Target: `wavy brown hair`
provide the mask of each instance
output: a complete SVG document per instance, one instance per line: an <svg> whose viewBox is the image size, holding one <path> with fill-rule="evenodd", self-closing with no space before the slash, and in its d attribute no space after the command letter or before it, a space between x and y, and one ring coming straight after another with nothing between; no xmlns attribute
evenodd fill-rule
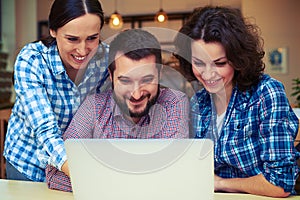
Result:
<svg viewBox="0 0 300 200"><path fill-rule="evenodd" d="M265 67L263 60L265 53L263 49L263 40L260 36L260 30L258 26L254 24L248 23L239 10L237 9L226 7L217 7L208 6L201 8L196 8L190 17L180 30L175 39L175 45L176 49L175 56L179 59L180 65L187 76L196 79L192 71L191 56L191 43L195 40L203 40L207 43L214 42L218 42L222 44L225 50L227 59L233 67L235 72L233 80L233 83L237 85L239 90L244 91L257 84L260 79Z"/></svg>

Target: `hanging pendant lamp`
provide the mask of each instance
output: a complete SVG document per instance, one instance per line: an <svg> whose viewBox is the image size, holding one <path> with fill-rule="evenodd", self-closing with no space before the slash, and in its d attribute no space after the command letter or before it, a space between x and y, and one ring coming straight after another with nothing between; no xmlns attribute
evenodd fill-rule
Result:
<svg viewBox="0 0 300 200"><path fill-rule="evenodd" d="M160 0L160 8L158 12L156 13L155 17L155 21L161 23L162 23L168 20L168 18L167 13L163 10L162 5L162 0Z"/></svg>
<svg viewBox="0 0 300 200"><path fill-rule="evenodd" d="M118 29L122 28L123 24L123 20L121 15L118 13L117 8L117 0L115 0L115 11L110 17L109 24L110 28L114 29Z"/></svg>

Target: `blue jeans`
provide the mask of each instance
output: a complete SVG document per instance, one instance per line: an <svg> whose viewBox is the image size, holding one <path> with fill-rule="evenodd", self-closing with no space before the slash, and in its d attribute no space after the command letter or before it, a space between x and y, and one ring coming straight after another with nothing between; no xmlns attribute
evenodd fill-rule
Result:
<svg viewBox="0 0 300 200"><path fill-rule="evenodd" d="M6 178L12 180L16 180L29 181L33 181L29 179L26 176L21 173L13 166L8 162L6 162Z"/></svg>

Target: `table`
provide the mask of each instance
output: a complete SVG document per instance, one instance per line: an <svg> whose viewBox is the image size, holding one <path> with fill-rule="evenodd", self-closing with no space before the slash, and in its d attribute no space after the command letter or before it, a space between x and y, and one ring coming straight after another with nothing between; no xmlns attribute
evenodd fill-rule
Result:
<svg viewBox="0 0 300 200"><path fill-rule="evenodd" d="M0 179L0 196L1 200L74 200L72 193L65 192L53 190L48 189L46 183L35 182L19 181L8 180L4 179ZM274 198L252 195L247 194L227 193L214 193L214 200L277 200L280 198ZM282 199L293 200L299 200L300 196L292 196Z"/></svg>

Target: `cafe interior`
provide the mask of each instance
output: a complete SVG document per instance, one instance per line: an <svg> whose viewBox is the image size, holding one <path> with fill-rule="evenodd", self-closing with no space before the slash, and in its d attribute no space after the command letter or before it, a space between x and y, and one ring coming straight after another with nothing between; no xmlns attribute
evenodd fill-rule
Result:
<svg viewBox="0 0 300 200"><path fill-rule="evenodd" d="M151 31L154 28L168 31L155 31L153 32L161 44L164 51L163 56L164 65L168 66L173 70L164 72L166 77L175 76L182 82L178 83L178 88L187 92L190 97L201 85L189 82L188 77L183 77L177 62L172 53L173 47L172 42L176 33L195 8L210 5L230 6L241 10L242 14L254 22L261 28L262 36L264 40L264 48L266 53L264 59L266 66L265 72L283 83L290 104L300 119L300 94L294 96L295 90L295 80L300 78L300 28L299 24L300 18L300 0L183 0L101 0L105 16L105 24L101 33L101 39L108 42L112 39L114 35L125 29L138 28L144 28ZM2 154L7 124L15 98L12 78L14 61L19 51L26 43L37 40L49 34L47 23L47 19L51 5L54 0L0 0L1 11L0 22L0 114L0 179L5 179L5 160ZM5 183L0 182L0 200L3 192L10 196L12 190L19 188L23 193L17 194L13 194L22 198L22 194L28 192L25 186L21 184L16 186L10 186ZM45 185L38 185L37 187L47 194L49 199L57 197L62 194L48 192ZM279 52L282 57L282 62L279 69L274 63L273 56ZM218 196L214 199L255 199L257 198L246 196L241 196L236 198ZM294 145L297 145L300 140L300 129ZM71 195L67 194L60 199L73 199ZM36 191L31 185L28 187L30 191ZM296 186L300 189L300 181Z"/></svg>

